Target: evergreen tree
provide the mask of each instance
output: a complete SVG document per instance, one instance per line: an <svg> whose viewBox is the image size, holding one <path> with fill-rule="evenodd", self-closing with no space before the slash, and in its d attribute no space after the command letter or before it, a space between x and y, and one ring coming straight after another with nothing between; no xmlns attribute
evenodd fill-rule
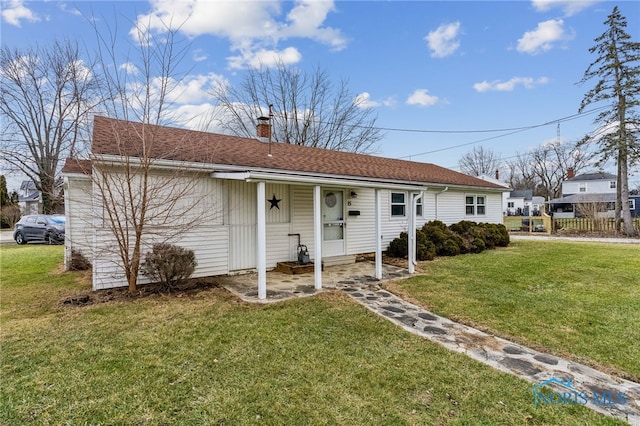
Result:
<svg viewBox="0 0 640 426"><path fill-rule="evenodd" d="M11 199L8 192L6 179L4 175L0 175L0 207L11 204Z"/></svg>
<svg viewBox="0 0 640 426"><path fill-rule="evenodd" d="M640 160L640 145L638 141L638 135L640 120L636 109L640 103L640 43L632 41L630 36L625 31L627 24L626 18L622 16L616 5L604 23L607 27L606 31L594 40L596 45L590 48L589 52L596 55L596 60L590 64L585 72L580 84L592 79L596 80L595 86L585 94L578 112L583 111L588 105L600 102L608 103L609 107L600 112L594 120L603 130L597 142L600 148L598 153L602 162L613 158L617 164L616 226L619 231L621 222L624 222L624 233L630 236L635 234L628 202L629 194L628 178L629 168ZM591 138L585 138L586 142Z"/></svg>

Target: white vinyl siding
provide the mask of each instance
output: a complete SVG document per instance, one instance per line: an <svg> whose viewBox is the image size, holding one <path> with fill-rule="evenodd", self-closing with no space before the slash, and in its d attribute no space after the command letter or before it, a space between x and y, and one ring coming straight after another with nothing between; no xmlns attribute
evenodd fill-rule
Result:
<svg viewBox="0 0 640 426"><path fill-rule="evenodd" d="M82 253L90 262L93 257L93 241L92 208L91 202L92 184L90 178L85 176L80 177L67 177L65 180L66 185L65 198L65 210L68 219L65 228L65 266L69 267L73 250Z"/></svg>
<svg viewBox="0 0 640 426"><path fill-rule="evenodd" d="M357 198L349 198L350 191L346 191L347 196L346 201L346 214L345 218L346 230L346 254L350 255L375 251L375 190L362 188L356 190ZM349 214L350 210L352 212L359 212L359 215Z"/></svg>
<svg viewBox="0 0 640 426"><path fill-rule="evenodd" d="M292 217L291 234L300 234L300 240L301 244L306 245L311 259L315 259L314 242L313 205L313 186L293 186L291 190L293 203L292 208ZM296 249L298 242L296 235L288 237L291 248L290 260L297 260L297 253Z"/></svg>

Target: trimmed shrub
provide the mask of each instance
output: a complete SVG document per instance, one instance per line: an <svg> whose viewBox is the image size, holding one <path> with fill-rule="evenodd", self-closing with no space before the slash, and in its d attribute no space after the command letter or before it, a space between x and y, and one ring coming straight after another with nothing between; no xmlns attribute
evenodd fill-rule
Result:
<svg viewBox="0 0 640 426"><path fill-rule="evenodd" d="M178 286L184 280L190 277L193 273L197 264L194 251L178 246L165 243L153 244L152 252L147 252L144 261L141 266L141 270L142 274L161 285L161 290L170 291Z"/></svg>
<svg viewBox="0 0 640 426"><path fill-rule="evenodd" d="M462 221L449 226L438 220L425 223L422 228L416 231L416 245L417 251L416 256L418 260L432 260L437 256L453 256L466 253L479 253L487 249L498 247L507 247L510 241L507 229L503 224L478 223L471 221ZM388 256L403 258L407 256L408 236L406 232L402 232L399 237L391 242L387 251Z"/></svg>
<svg viewBox="0 0 640 426"><path fill-rule="evenodd" d="M433 260L436 256L436 248L433 242L429 241L426 236L424 232L418 230L416 233L416 258L421 261L428 260Z"/></svg>
<svg viewBox="0 0 640 426"><path fill-rule="evenodd" d="M405 232L401 232L400 236L391 241L387 250L387 255L397 258L405 258L408 254L408 234Z"/></svg>
<svg viewBox="0 0 640 426"><path fill-rule="evenodd" d="M421 231L425 234L426 238L434 244L436 250L436 254L440 256L454 256L461 253L464 242L460 236L455 233L444 223L436 220L425 223L422 228Z"/></svg>

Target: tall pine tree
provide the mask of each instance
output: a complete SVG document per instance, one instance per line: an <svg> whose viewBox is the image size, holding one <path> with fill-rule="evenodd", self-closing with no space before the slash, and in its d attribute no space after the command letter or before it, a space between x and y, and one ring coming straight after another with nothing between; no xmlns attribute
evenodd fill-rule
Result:
<svg viewBox="0 0 640 426"><path fill-rule="evenodd" d="M607 27L606 31L594 40L596 45L590 48L589 52L596 55L596 60L588 66L580 83L581 84L593 79L597 82L594 87L586 93L580 105L579 112L583 111L588 105L601 102L608 103L609 107L600 112L594 120L604 131L597 141L600 149L598 153L602 162L613 158L617 164L616 228L620 231L621 223L624 222L624 233L629 236L635 235L630 211L628 178L629 168L640 160L640 146L638 142L639 120L637 108L640 103L640 43L632 41L630 36L625 31L627 24L626 18L622 16L616 5L604 23Z"/></svg>

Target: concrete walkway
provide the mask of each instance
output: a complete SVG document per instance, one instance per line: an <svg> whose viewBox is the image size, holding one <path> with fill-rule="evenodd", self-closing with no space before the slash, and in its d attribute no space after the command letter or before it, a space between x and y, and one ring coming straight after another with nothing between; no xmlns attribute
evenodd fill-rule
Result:
<svg viewBox="0 0 640 426"><path fill-rule="evenodd" d="M405 278L409 275L405 269L383 264L383 282L373 278L373 262L359 262L355 264L330 267L323 272L323 290L341 290L373 312L391 321L406 330L440 344L453 351L461 353L497 369L532 382L531 404L534 404L535 388L546 381L553 380L547 386L560 395L568 395L600 413L622 419L635 426L640 426L640 384L610 376L587 366L533 350L436 315L398 297L380 286L385 281ZM254 274L226 277L219 283L245 301L268 303L296 297L306 297L317 293L313 286L313 274L290 275L269 271L267 282L267 300L257 300L257 278ZM607 404L597 403L594 394L602 401L606 398Z"/></svg>

